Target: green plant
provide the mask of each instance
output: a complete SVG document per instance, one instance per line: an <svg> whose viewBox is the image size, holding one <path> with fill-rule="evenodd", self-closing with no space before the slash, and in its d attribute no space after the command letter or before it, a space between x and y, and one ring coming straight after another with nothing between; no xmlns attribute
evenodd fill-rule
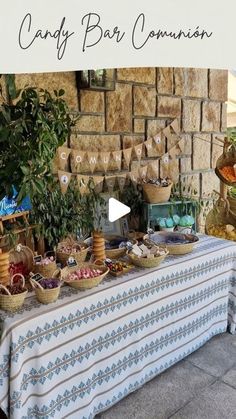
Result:
<svg viewBox="0 0 236 419"><path fill-rule="evenodd" d="M130 185L124 189L125 190L121 193L120 198L123 203L131 208L131 216L136 217L141 216L143 209L143 204L144 202L141 189L137 188L131 183L130 184Z"/></svg>
<svg viewBox="0 0 236 419"><path fill-rule="evenodd" d="M101 212L96 211L98 207L102 208L103 203L103 199L98 195L94 189L92 179L89 185L89 193L82 196L79 191L75 180L71 182L66 193L63 196L58 182L55 179L54 182L49 184L43 193L39 195L35 195L32 201L33 209L31 213L31 222L37 225L36 232L37 238L44 237L50 247L56 246L58 242L70 235L76 235L91 232L94 228L99 229L99 224L101 220Z"/></svg>
<svg viewBox="0 0 236 419"><path fill-rule="evenodd" d="M20 92L20 96L14 104L4 102L0 108L0 199L7 195L12 196L12 186L13 184L18 192L18 203L28 194L32 199L38 194L43 194L48 185L53 179L51 167L57 148L64 143L67 139L74 121L71 117L66 103L62 98L64 90L54 91L54 97L46 90L40 89L38 92L35 88L29 87Z"/></svg>

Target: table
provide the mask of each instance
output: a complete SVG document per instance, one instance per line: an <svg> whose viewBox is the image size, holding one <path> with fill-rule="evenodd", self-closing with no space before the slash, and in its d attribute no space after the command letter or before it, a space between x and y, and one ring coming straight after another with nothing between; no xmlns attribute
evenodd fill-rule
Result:
<svg viewBox="0 0 236 419"><path fill-rule="evenodd" d="M60 298L56 303L46 306L40 305L32 294L28 295L24 308L14 314L1 313L0 374L0 406L12 419L54 418L92 419L96 414L108 408L155 376L196 350L215 335L226 331L228 318L231 332L235 332L236 320L236 247L235 243L206 236L202 236L193 253L185 256L169 257L159 268L144 270L138 268L122 277L109 279L94 289L82 292L78 292L68 287L63 287Z"/></svg>

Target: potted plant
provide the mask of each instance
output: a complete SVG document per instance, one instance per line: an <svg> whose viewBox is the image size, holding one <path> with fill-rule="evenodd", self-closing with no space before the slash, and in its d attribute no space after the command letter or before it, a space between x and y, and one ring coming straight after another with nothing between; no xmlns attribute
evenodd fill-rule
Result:
<svg viewBox="0 0 236 419"><path fill-rule="evenodd" d="M0 176L1 181L0 186L0 200L5 196L11 197L13 193L13 184L18 193L17 198L17 202L21 202L27 195L32 199L37 195L43 194L49 183L53 181L52 168L52 163L58 147L64 144L67 139L74 121L70 115L66 102L61 98L64 94L64 90L55 91L53 96L46 90L28 87L17 93L18 95L14 102L10 101L4 101L0 108L0 133L1 153Z"/></svg>
<svg viewBox="0 0 236 419"><path fill-rule="evenodd" d="M126 205L131 208L130 214L128 217L129 226L130 230L139 230L140 222L140 217L142 216L143 210L143 203L142 190L139 189L139 185L136 189L135 187L131 182L130 185L126 187L120 196L120 200Z"/></svg>

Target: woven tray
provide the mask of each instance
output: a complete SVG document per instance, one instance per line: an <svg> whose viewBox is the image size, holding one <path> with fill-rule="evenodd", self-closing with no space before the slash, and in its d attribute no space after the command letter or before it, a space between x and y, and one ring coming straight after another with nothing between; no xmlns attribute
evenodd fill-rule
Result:
<svg viewBox="0 0 236 419"><path fill-rule="evenodd" d="M81 290L90 289L97 286L105 277L109 272L109 270L107 267L100 265L92 264L86 263L88 264L83 264L77 267L65 267L61 272L61 277L62 279L65 283L73 288ZM82 268L85 267L89 267L92 269L98 269L98 266L103 272L103 274L95 278L89 279L76 280L72 281L68 281L67 278L69 274L74 272L78 269Z"/></svg>
<svg viewBox="0 0 236 419"><path fill-rule="evenodd" d="M127 255L131 263L136 266L144 268L151 268L158 267L165 259L168 254L168 250L165 255L158 256L153 258L142 258L132 254L132 251L127 251Z"/></svg>
<svg viewBox="0 0 236 419"><path fill-rule="evenodd" d="M22 281L22 286L24 290L21 294L11 295L8 289L4 286L0 284L0 288L6 290L4 291L8 294L6 295L0 294L0 309L7 311L13 312L17 310L22 307L23 304L27 293L28 292L26 288L25 287L25 278L20 274L15 274L10 280L10 285L12 285L14 280L14 277L20 277Z"/></svg>

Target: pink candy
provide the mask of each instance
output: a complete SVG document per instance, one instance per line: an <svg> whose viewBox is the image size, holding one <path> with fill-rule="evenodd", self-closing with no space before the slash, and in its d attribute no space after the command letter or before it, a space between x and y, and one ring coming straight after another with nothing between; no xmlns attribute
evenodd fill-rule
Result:
<svg viewBox="0 0 236 419"><path fill-rule="evenodd" d="M42 261L36 262L36 265L48 265L53 262L55 261L53 260L55 260L53 256L49 257L47 257L40 260Z"/></svg>
<svg viewBox="0 0 236 419"><path fill-rule="evenodd" d="M103 273L101 270L97 269L85 268L80 268L82 269L77 269L76 271L72 273L68 276L67 280L71 281L75 280L88 279L94 278L102 274Z"/></svg>

